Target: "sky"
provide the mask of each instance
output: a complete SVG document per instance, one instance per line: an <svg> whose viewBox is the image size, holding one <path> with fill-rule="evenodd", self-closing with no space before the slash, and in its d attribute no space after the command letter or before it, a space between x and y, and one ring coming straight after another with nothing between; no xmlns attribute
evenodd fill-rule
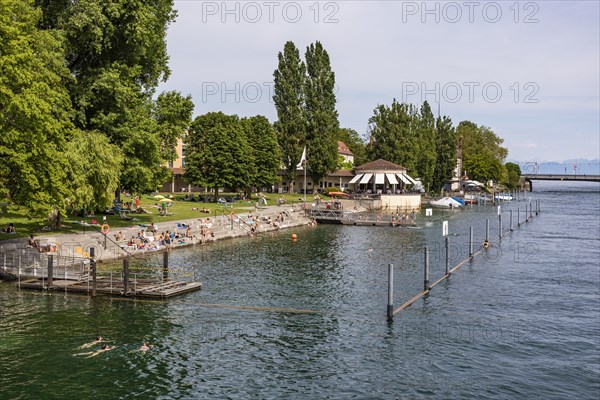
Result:
<svg viewBox="0 0 600 400"><path fill-rule="evenodd" d="M377 1L219 1L175 0L178 18L168 29L167 43L172 75L158 90L176 90L193 98L196 115L217 111L241 116L264 115L274 123L277 114L273 102L273 73L277 66L277 56L287 40L294 41L303 58L308 44L320 41L328 52L336 79L337 110L341 127L353 129L366 137L369 121L377 104L391 104L394 99L419 105L426 99L435 113L450 116L454 124L467 120L490 127L504 142L509 151L508 159L524 162L600 158L600 2L596 1Z"/></svg>

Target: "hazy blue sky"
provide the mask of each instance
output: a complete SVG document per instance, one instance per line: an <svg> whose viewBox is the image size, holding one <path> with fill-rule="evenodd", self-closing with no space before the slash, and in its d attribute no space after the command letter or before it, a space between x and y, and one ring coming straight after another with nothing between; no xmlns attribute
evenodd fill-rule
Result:
<svg viewBox="0 0 600 400"><path fill-rule="evenodd" d="M426 98L436 113L438 99L442 113L450 116L455 124L465 119L489 126L504 139L511 160L557 160L600 157L600 42L599 1L538 1L532 2L498 1L417 2L403 1L218 1L174 0L179 16L169 29L168 44L172 76L159 90L177 90L193 96L196 116L213 110L246 116L261 114L274 121L276 114L272 100L273 72L277 66L277 55L287 40L293 40L303 55L308 44L320 40L330 56L338 87L337 96L340 125L367 134L369 118L377 104L390 104L393 99L420 104Z"/></svg>

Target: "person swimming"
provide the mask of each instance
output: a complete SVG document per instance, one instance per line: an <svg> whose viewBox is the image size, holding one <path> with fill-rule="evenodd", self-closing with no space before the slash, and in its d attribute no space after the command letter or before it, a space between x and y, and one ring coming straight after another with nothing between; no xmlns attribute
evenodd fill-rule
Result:
<svg viewBox="0 0 600 400"><path fill-rule="evenodd" d="M81 345L78 349L86 349L94 346L100 343L107 342L102 336L96 336L95 340L92 341L92 342Z"/></svg>
<svg viewBox="0 0 600 400"><path fill-rule="evenodd" d="M140 348L139 351L144 352L148 351L152 346L147 342L144 342Z"/></svg>

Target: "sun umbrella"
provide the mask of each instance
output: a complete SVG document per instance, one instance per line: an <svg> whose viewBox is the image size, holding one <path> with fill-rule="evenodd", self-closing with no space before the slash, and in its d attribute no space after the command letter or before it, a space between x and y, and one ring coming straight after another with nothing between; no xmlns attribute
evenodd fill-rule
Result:
<svg viewBox="0 0 600 400"><path fill-rule="evenodd" d="M156 195L152 197L153 199L157 200L164 199L164 196L160 195Z"/></svg>
<svg viewBox="0 0 600 400"><path fill-rule="evenodd" d="M349 195L349 194L342 192L330 192L329 195L332 196L341 196L348 197Z"/></svg>
<svg viewBox="0 0 600 400"><path fill-rule="evenodd" d="M169 203L173 201L173 200L166 198L164 198L158 201L161 203Z"/></svg>

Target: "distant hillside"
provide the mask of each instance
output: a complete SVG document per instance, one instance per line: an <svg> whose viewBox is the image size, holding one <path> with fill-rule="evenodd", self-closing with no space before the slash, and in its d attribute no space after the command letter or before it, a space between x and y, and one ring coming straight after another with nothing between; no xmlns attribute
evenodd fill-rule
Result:
<svg viewBox="0 0 600 400"><path fill-rule="evenodd" d="M572 159L574 160L568 160L561 162L530 162L512 161L519 165L523 173L535 173L535 172L543 174L577 174L600 175L600 160Z"/></svg>

